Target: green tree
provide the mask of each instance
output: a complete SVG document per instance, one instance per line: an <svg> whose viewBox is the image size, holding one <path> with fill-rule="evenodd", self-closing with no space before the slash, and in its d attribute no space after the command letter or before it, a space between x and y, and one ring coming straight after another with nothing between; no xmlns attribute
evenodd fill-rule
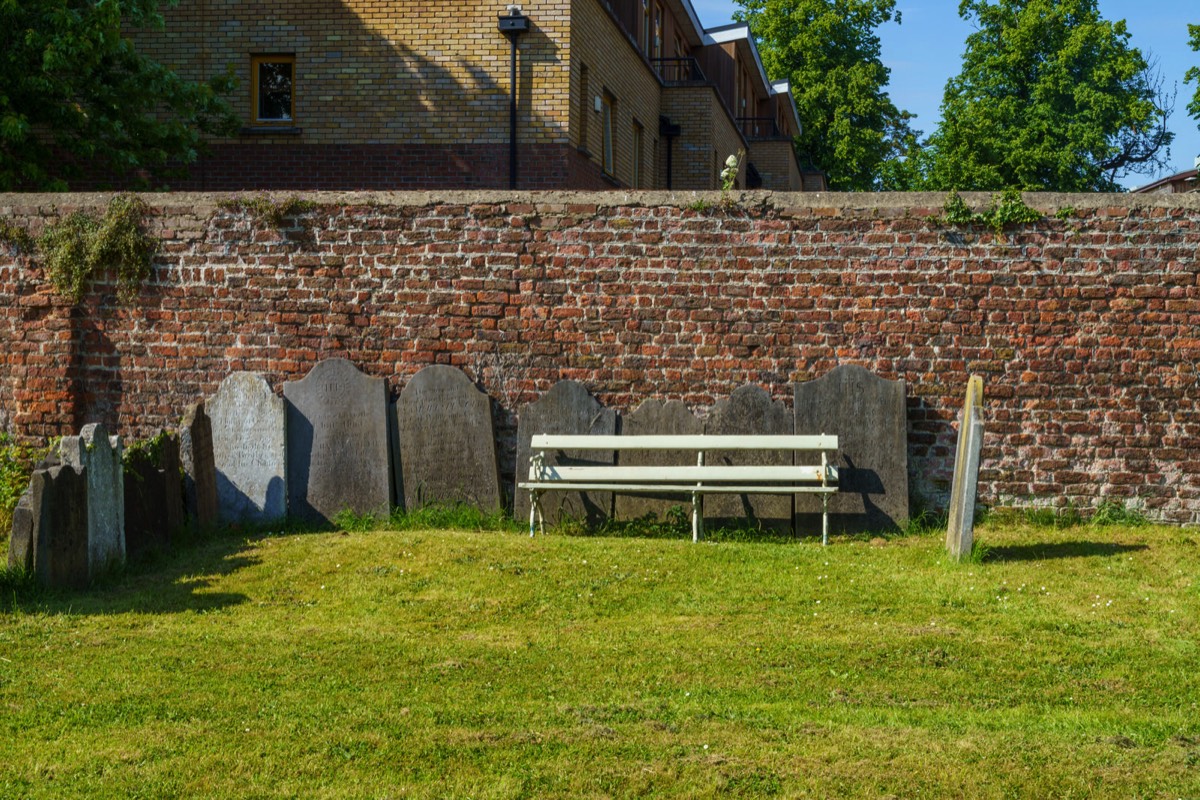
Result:
<svg viewBox="0 0 1200 800"><path fill-rule="evenodd" d="M789 79L803 128L795 143L799 157L828 174L831 188L842 190L865 190L897 187L886 184L903 179L904 168L885 168L885 164L899 158L914 135L909 126L910 114L898 110L884 90L891 74L880 59L880 41L874 30L889 21L901 22L894 0L737 0L742 7L734 16L752 26L766 70L772 77Z"/></svg>
<svg viewBox="0 0 1200 800"><path fill-rule="evenodd" d="M1200 67L1193 67L1186 72L1185 82L1189 83L1196 82L1197 86L1196 92L1187 107L1190 115L1200 122ZM1200 52L1200 25L1188 24L1189 37L1189 44L1194 51Z"/></svg>
<svg viewBox="0 0 1200 800"><path fill-rule="evenodd" d="M167 167L195 161L203 133L229 133L238 122L221 94L233 89L233 79L227 74L206 83L186 81L162 65L136 52L131 41L122 36L122 23L134 28L163 25L156 0L0 0L0 190L27 189L65 190L80 172L117 176L144 184L150 174L162 175Z"/></svg>
<svg viewBox="0 0 1200 800"><path fill-rule="evenodd" d="M930 137L924 154L926 188L976 190L1120 191L1119 179L1130 174L1151 173L1165 165L1173 135L1165 128L1172 101L1162 90L1162 81L1137 48L1131 46L1124 21L1110 22L1100 16L1095 0L961 0L959 14L977 27L967 38L962 71L946 84L939 129Z"/></svg>

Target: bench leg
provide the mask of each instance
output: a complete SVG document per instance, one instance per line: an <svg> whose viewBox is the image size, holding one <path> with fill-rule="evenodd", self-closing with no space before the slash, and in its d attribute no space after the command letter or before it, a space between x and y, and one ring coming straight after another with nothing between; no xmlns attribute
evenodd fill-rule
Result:
<svg viewBox="0 0 1200 800"><path fill-rule="evenodd" d="M823 509L823 516L822 523L823 527L822 532L822 542L823 546L826 546L828 541L828 502L829 496L827 493L822 495Z"/></svg>
<svg viewBox="0 0 1200 800"><path fill-rule="evenodd" d="M539 494L535 491L531 491L530 496L530 501L529 535L532 539L535 533L535 515L540 516L539 499Z"/></svg>
<svg viewBox="0 0 1200 800"><path fill-rule="evenodd" d="M692 521L693 543L698 542L703 535L703 521L701 507L701 494L695 491L692 495Z"/></svg>

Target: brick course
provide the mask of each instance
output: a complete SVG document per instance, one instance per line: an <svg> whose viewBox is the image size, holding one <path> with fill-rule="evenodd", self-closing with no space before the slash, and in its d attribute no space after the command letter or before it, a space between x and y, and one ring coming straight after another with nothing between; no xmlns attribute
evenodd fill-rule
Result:
<svg viewBox="0 0 1200 800"><path fill-rule="evenodd" d="M721 209L719 195L621 194L313 194L320 207L301 225L273 231L218 205L219 195L147 195L163 245L153 279L133 308L117 307L112 284L101 284L74 310L50 292L35 264L0 245L0 426L25 438L65 434L96 420L135 437L172 422L234 369L262 370L275 385L302 377L319 358L342 356L389 381L394 393L426 363L463 367L498 402L502 438L511 454L515 412L562 377L583 380L608 406L631 411L643 398L681 399L702 413L742 383L757 383L790 405L790 385L849 362L907 382L911 480L917 493L937 505L945 501L953 453L953 423L969 373L985 377L987 422L981 489L985 503L1091 506L1106 496L1139 501L1153 517L1182 524L1200 522L1200 410L1197 405L1200 352L1200 197L1029 196L1048 218L1003 236L940 225L943 196L748 194L732 209ZM103 204L102 196L0 195L0 217L39 230L45 217ZM1077 209L1065 222L1051 215L1064 206Z"/></svg>

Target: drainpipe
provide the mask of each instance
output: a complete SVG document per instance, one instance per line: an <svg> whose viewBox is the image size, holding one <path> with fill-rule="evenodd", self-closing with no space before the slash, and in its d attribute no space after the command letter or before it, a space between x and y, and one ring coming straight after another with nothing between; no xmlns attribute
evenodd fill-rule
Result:
<svg viewBox="0 0 1200 800"><path fill-rule="evenodd" d="M498 29L510 40L510 91L509 136L509 189L517 189L517 41L520 35L529 30L529 18L523 14L520 5L508 5L506 13L498 16Z"/></svg>
<svg viewBox="0 0 1200 800"><path fill-rule="evenodd" d="M666 189L672 189L673 166L672 162L673 144L674 139L681 134L681 126L677 124L672 124L669 118L660 115L659 135L667 140L667 164Z"/></svg>

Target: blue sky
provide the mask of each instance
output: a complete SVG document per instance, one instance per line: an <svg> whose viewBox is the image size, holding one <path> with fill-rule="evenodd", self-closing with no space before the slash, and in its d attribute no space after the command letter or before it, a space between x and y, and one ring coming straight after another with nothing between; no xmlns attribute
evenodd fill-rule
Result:
<svg viewBox="0 0 1200 800"><path fill-rule="evenodd" d="M959 72L964 43L972 28L957 16L958 0L897 0L903 23L887 25L878 30L883 46L883 61L892 71L888 91L897 106L917 114L914 126L928 134L936 128L945 81ZM1200 131L1197 121L1187 115L1186 106L1196 84L1183 84L1183 75L1190 65L1200 65L1200 53L1192 52L1187 43L1187 23L1200 24L1200 4L1193 0L1098 0L1101 12L1108 20L1126 19L1131 43L1151 59L1157 60L1168 87L1177 84L1178 93L1169 127L1177 135L1171 149L1170 167L1162 175L1129 177L1125 182L1128 187L1141 185L1161 176L1192 168L1194 158L1200 154ZM705 28L728 24L737 5L731 0L693 0L693 4ZM1194 11L1180 10L1192 6Z"/></svg>

